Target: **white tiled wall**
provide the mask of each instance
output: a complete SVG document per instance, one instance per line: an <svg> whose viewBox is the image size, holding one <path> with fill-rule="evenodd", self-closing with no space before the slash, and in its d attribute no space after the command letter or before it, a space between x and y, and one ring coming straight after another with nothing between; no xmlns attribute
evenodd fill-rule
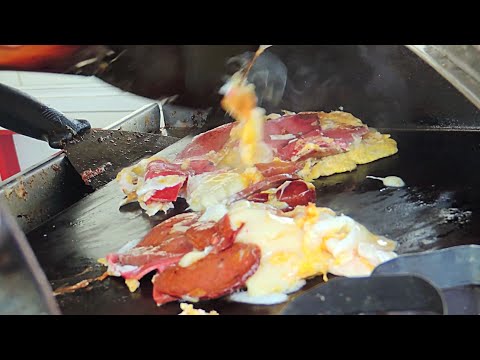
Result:
<svg viewBox="0 0 480 360"><path fill-rule="evenodd" d="M117 121L141 107L154 101L124 92L110 85L95 77L27 72L0 71L0 83L14 87L34 97L40 101L64 113L68 117L88 120L94 128L103 128ZM14 137L19 160L22 170L39 162L57 151L43 142L28 138L23 137Z"/></svg>

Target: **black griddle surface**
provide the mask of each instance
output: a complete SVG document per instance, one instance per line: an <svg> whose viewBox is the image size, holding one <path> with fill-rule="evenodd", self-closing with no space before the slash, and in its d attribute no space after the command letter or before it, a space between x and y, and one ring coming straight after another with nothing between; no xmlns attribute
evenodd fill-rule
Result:
<svg viewBox="0 0 480 360"><path fill-rule="evenodd" d="M480 132L444 131L383 131L391 134L398 143L399 153L391 157L360 166L353 172L331 176L316 181L318 206L325 206L352 217L374 232L391 238L399 242L398 253L404 253L435 249L465 244L480 244L480 225L478 209L480 202ZM119 210L119 205L122 195L116 183L112 182L78 202L64 212L28 234L29 241L54 289L66 285L70 285L86 278L101 274L106 268L96 263L97 259L119 249L130 241L139 239L167 216L147 217L135 203ZM177 314L181 311L177 302L158 307L154 303L151 295L152 287L149 276L142 280L141 289L131 294L120 278L110 278L74 293L56 296L63 314ZM284 306L253 306L217 300L197 304L206 310L214 309L223 314L277 314ZM391 175L400 176L408 185L404 188L385 188L380 181L364 178L368 175L384 177ZM321 282L319 278L309 281L304 290ZM180 201L175 210L168 217L182 210L186 205ZM89 267L89 272L78 275Z"/></svg>

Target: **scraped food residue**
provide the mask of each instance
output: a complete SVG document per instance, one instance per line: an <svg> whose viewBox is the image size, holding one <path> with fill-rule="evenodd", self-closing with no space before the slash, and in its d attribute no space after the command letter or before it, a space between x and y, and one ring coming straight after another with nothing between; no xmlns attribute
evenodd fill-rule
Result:
<svg viewBox="0 0 480 360"><path fill-rule="evenodd" d="M106 171L106 167L110 166L113 164L111 162L107 162L107 163L93 170L91 169L85 170L81 175L82 179L86 185L90 185L92 179L97 176L105 172Z"/></svg>
<svg viewBox="0 0 480 360"><path fill-rule="evenodd" d="M56 296L74 292L80 289L83 289L87 287L92 283L98 281L102 281L108 277L109 276L108 272L104 272L103 274L95 278L85 279L73 285L67 286L62 287L55 290L54 289L53 295Z"/></svg>

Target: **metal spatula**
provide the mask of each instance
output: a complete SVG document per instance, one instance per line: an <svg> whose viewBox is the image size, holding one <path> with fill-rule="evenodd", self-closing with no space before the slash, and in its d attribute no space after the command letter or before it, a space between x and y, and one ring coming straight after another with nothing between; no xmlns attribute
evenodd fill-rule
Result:
<svg viewBox="0 0 480 360"><path fill-rule="evenodd" d="M112 130L92 129L87 120L81 120L69 119L62 113L39 102L28 95L7 86L0 84L0 125L17 133L48 142L51 147L65 150L69 160L88 185L97 188L104 185L113 179L120 170L131 165L142 158L152 155L177 141L177 138L156 134Z"/></svg>
<svg viewBox="0 0 480 360"><path fill-rule="evenodd" d="M287 315L344 315L402 313L415 314L444 314L444 301L440 292L430 283L421 277L410 275L385 275L381 276L356 278L335 278L317 286L310 290L296 297L283 309L282 314Z"/></svg>

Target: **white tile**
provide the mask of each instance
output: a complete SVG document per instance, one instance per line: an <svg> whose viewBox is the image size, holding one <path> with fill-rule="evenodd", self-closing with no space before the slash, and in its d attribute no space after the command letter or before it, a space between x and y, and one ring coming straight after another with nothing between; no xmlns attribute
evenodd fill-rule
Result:
<svg viewBox="0 0 480 360"><path fill-rule="evenodd" d="M24 170L43 161L55 153L59 151L58 149L53 149L45 142L27 137L20 135L14 135L14 141L18 159L21 170Z"/></svg>
<svg viewBox="0 0 480 360"><path fill-rule="evenodd" d="M14 87L18 87L21 85L16 71L0 71L0 83L10 86Z"/></svg>
<svg viewBox="0 0 480 360"><path fill-rule="evenodd" d="M49 106L57 109L63 112L94 112L123 111L134 111L147 104L155 102L152 100L130 95L118 94L120 95L92 96L84 96L74 97L70 96L60 97L49 97L37 96L37 99Z"/></svg>
<svg viewBox="0 0 480 360"><path fill-rule="evenodd" d="M37 87L31 88L20 87L19 89L24 92L36 98L64 97L68 97L75 98L83 96L96 96L119 95L126 94L119 89L101 86L78 86L74 87L71 85L65 85L63 86L52 87L44 88L46 87L41 88Z"/></svg>
<svg viewBox="0 0 480 360"><path fill-rule="evenodd" d="M18 72L21 80L22 86L47 85L53 85L82 84L93 84L104 83L100 79L93 77L89 77L77 75L63 74L40 73L38 72Z"/></svg>

